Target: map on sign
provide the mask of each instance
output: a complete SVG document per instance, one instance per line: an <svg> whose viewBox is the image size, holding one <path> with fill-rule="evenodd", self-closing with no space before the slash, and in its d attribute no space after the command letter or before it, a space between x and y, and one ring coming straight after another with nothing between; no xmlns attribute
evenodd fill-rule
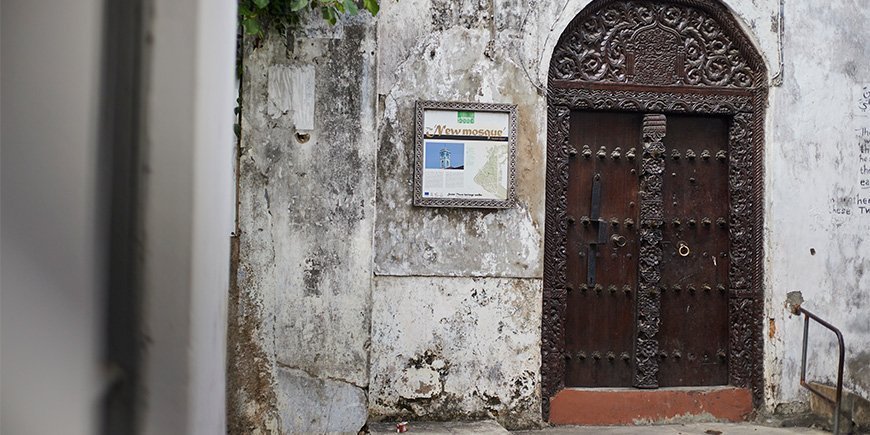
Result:
<svg viewBox="0 0 870 435"><path fill-rule="evenodd" d="M426 110L424 114L422 192L422 198L508 200L510 146L509 139L510 118L507 112L437 110Z"/></svg>

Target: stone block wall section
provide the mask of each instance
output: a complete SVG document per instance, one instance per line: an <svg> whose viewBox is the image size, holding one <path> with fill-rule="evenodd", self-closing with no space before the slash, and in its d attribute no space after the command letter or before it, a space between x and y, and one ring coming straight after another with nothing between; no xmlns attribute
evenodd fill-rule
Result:
<svg viewBox="0 0 870 435"><path fill-rule="evenodd" d="M273 35L256 48L246 43L244 54L242 133L238 168L239 230L230 309L229 420L233 432L357 431L367 420L494 418L508 428L531 427L541 422L540 349L546 130L546 79L551 53L565 26L590 0L555 2L531 0L383 0L380 15L344 18L334 28L312 19L289 39ZM861 110L861 96L870 89L868 54L870 8L856 1L725 1L765 59L771 84L765 129L765 407L772 411L809 403L798 382L802 321L789 316L784 304L787 291L802 290L806 307L842 327L847 343L846 387L865 397L870 396L868 309L870 241L870 204L858 204L870 191L861 189L863 164L870 169L870 112ZM518 205L508 210L441 209L412 207L414 104L419 100L508 103L518 105ZM811 338L812 378L830 382L831 348L822 334Z"/></svg>

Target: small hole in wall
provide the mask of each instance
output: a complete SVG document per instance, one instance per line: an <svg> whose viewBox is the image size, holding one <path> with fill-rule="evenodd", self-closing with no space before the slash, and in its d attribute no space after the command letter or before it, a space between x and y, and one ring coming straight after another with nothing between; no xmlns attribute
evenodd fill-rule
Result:
<svg viewBox="0 0 870 435"><path fill-rule="evenodd" d="M437 53L433 50L431 50L429 54L430 58L430 59L434 59L434 58L436 54Z"/></svg>
<svg viewBox="0 0 870 435"><path fill-rule="evenodd" d="M308 142L310 139L310 134L306 133L296 133L295 137L298 142L303 144Z"/></svg>
<svg viewBox="0 0 870 435"><path fill-rule="evenodd" d="M816 254L816 250L814 248L810 248L810 253L811 255L815 255Z"/></svg>

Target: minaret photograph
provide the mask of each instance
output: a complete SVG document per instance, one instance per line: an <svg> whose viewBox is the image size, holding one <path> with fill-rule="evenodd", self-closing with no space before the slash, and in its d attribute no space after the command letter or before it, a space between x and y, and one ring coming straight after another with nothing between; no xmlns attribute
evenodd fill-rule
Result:
<svg viewBox="0 0 870 435"><path fill-rule="evenodd" d="M450 158L452 153L446 148L442 148L440 151L440 169L451 169L451 162Z"/></svg>

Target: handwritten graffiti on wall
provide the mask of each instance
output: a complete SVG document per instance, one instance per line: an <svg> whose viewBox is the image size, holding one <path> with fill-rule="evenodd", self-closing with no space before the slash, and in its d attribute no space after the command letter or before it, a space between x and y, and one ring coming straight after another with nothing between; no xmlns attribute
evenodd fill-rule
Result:
<svg viewBox="0 0 870 435"><path fill-rule="evenodd" d="M858 110L863 113L870 113L870 85L865 85L862 89L859 96L858 101Z"/></svg>

